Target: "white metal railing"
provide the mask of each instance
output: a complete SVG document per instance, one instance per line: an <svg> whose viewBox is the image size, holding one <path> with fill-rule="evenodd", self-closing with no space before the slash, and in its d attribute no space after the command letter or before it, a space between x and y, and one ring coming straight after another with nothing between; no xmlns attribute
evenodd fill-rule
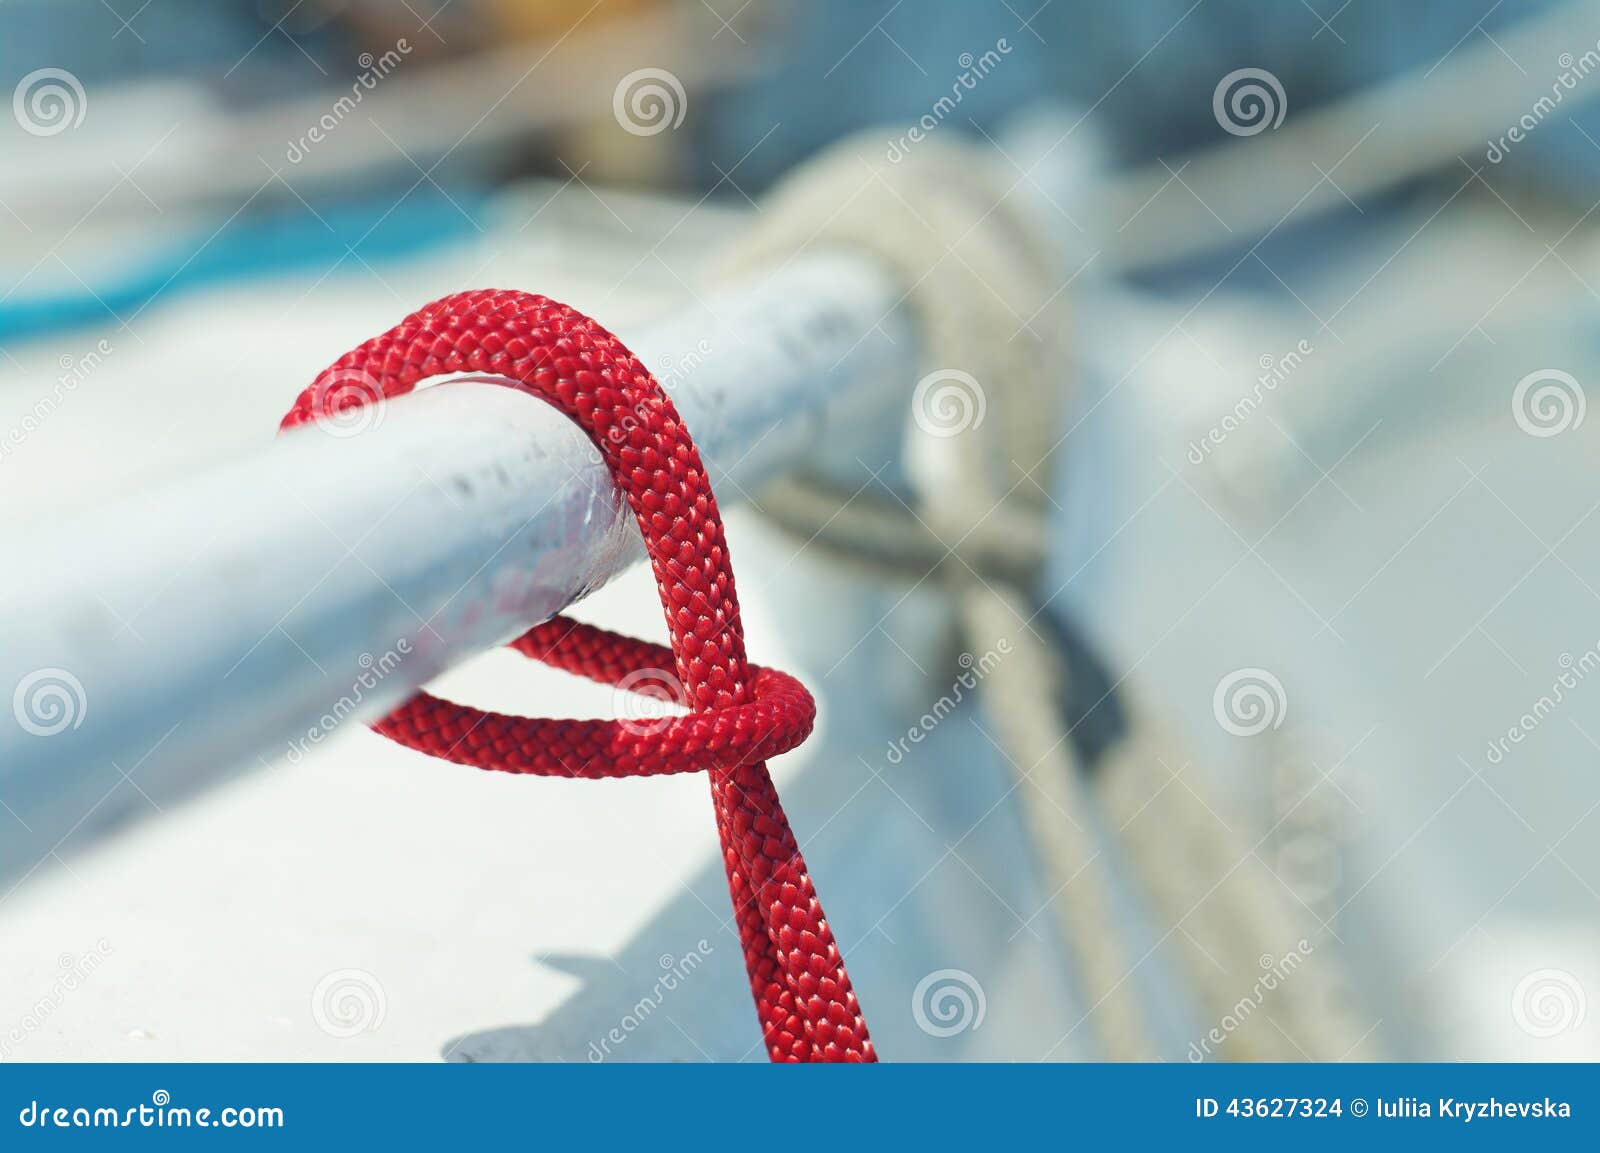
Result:
<svg viewBox="0 0 1600 1153"><path fill-rule="evenodd" d="M0 879L11 883L39 864L68 833L95 829L149 804L122 777L159 796L183 792L256 760L288 754L336 701L359 697L354 718L378 716L454 663L516 635L603 584L640 555L637 530L598 455L575 424L537 399L488 382L468 380L390 400L339 435L313 424L276 437L265 427L258 451L207 472L102 507L29 543L27 563L0 571L0 596L8 621L0 671L13 713L0 726L0 797L11 810L0 844ZM705 305L622 337L663 379L693 431L723 500L835 443L861 443L861 430L893 428L886 415L910 393L915 342L894 281L862 258L839 254L799 258L768 280L709 296Z"/></svg>
<svg viewBox="0 0 1600 1153"><path fill-rule="evenodd" d="M578 429L538 401L486 383L459 383L389 401L373 427L346 438L303 427L226 466L99 509L32 542L0 575L7 634L0 646L0 688L12 693L17 724L0 724L0 798L16 822L0 839L0 885L37 867L67 834L112 823L144 799L119 786L129 772L154 793L180 793L254 760L284 753L361 681L357 718L377 716L447 667L546 618L613 576L637 556L637 535L604 469ZM798 259L761 284L733 288L665 322L620 336L668 382L725 499L805 459L895 427L889 416L910 392L917 345L896 284L867 258L844 253ZM1208 208L1180 196L1156 202L1171 173L1166 165L1107 181L1096 170L1092 143L1071 137L1084 117L1055 114L1009 134L1007 156L1023 174L1015 187L1051 222L1079 203L1120 264L1168 259L1212 242L1237 244L1343 199L1320 184L1307 193L1262 183L1243 204L1230 192L1239 226L1209 240L1185 222ZM1424 151L1390 140L1344 172L1341 185L1372 191L1402 179L1500 123L1539 82L1473 100L1492 49L1464 48L1435 74ZM1310 117L1302 130L1252 144L1250 165L1287 179L1296 158L1360 140L1376 96L1356 95ZM1600 9L1598 0L1577 0L1516 28L1510 42L1534 55L1565 44L1575 17ZM1207 190L1232 178L1239 147L1200 157L1189 180ZM1113 242L1114 218L1133 203L1154 248ZM1426 75L1396 79L1383 99L1419 92ZM1087 243L1061 227L1064 250Z"/></svg>

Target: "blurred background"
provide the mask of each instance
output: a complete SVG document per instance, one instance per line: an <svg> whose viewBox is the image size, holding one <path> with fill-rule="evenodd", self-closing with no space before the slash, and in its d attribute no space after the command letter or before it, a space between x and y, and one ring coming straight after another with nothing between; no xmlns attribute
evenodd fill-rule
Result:
<svg viewBox="0 0 1600 1153"><path fill-rule="evenodd" d="M0 158L0 521L10 566L25 570L34 538L121 494L176 480L260 447L297 391L338 354L445 292L494 285L546 292L628 332L699 303L771 191L837 141L878 172L956 141L1027 229L1047 290L1008 342L1054 331L1049 453L1019 461L1028 507L997 548L1028 555L1016 643L1060 668L1054 738L1023 756L1021 660L959 613L962 579L862 563L756 483L724 495L755 659L799 673L820 699L819 734L774 768L883 1056L933 1060L1600 1059L1600 691L1600 491L1585 393L1600 377L1600 3L1161 0L1108 6L1065 0L9 0L0 11ZM39 843L21 812L0 815L29 858L0 881L0 1055L7 1059L759 1059L702 784L692 776L613 785L489 780L390 746L352 722L307 756L264 756L177 783L126 765L115 797ZM817 458L840 507L916 505L917 421ZM445 696L548 714L607 712L612 696L493 653L447 675ZM634 570L582 604L579 615L627 632L661 634L648 574ZM907 348L905 395L928 368Z"/></svg>

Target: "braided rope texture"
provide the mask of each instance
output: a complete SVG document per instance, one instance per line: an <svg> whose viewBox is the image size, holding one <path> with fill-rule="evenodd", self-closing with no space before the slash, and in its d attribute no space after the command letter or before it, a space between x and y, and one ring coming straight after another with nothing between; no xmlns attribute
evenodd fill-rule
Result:
<svg viewBox="0 0 1600 1153"><path fill-rule="evenodd" d="M807 690L791 676L748 663L722 521L697 450L664 389L616 337L587 316L542 296L506 290L478 290L443 297L340 358L300 395L280 426L288 428L406 392L429 377L467 372L504 376L574 419L594 443L638 520L667 621L671 646L654 645L559 617L533 627L510 646L535 659L608 684L672 661L690 713L642 727L611 720L546 720L486 712L420 693L372 727L407 747L465 765L513 773L599 778L707 770L728 881L753 996L769 1057L775 1061L874 1061L876 1057L856 996L764 760L796 746L811 731L815 707Z"/></svg>

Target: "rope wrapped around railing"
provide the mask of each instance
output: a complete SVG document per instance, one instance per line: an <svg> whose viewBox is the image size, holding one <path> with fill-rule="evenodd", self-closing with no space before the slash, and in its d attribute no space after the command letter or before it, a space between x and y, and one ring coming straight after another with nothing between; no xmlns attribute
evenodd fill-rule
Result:
<svg viewBox="0 0 1600 1153"><path fill-rule="evenodd" d="M872 1061L876 1056L841 957L765 764L765 758L793 747L811 731L815 705L799 681L749 664L722 520L698 453L672 402L648 370L607 329L565 305L519 291L462 292L434 302L337 360L301 395L281 424L286 428L406 392L428 377L467 372L495 374L553 405L577 423L591 439L637 518L668 623L669 650L557 617L526 632L512 647L557 667L611 683L671 659L689 714L643 731L623 721L544 720L485 712L420 693L373 727L406 746L459 763L508 772L597 778L707 770L733 905L755 1004L769 1055L773 1061Z"/></svg>

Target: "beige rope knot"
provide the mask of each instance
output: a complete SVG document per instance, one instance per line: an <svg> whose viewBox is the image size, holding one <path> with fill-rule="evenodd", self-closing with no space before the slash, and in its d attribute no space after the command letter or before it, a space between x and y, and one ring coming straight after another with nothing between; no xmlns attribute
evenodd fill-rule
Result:
<svg viewBox="0 0 1600 1153"><path fill-rule="evenodd" d="M934 573L950 588L956 617L973 650L1009 637L1013 647L982 681L982 704L1017 775L1016 793L1066 951L1072 959L1102 1050L1114 1060L1154 1056L1114 913L1107 863L1094 826L1109 826L1157 908L1177 927L1187 976L1207 1015L1230 1013L1238 994L1230 987L1269 947L1282 951L1296 934L1269 879L1258 877L1239 838L1218 830L1195 782L1171 783L1172 767L1184 764L1145 715L1119 723L1086 782L1065 713L1069 668L1034 592L1048 534L1048 492L1063 406L1065 310L1050 238L997 178L987 150L949 135L921 141L894 162L882 155L882 130L849 137L802 166L771 195L721 265L722 275L748 277L787 263L803 252L831 248L871 254L899 279L925 350L907 429L906 472L915 493L910 505L866 491L849 493L819 477L787 478L762 490L761 509L784 529L843 558L915 583ZM1259 1059L1340 1056L1350 1048L1350 1023L1328 1005L1327 981L1304 970L1279 990L1259 1021L1228 1035L1227 1055ZM1275 1011L1299 1038L1298 1044L1271 1021ZM1210 915L1204 927L1194 923L1204 905Z"/></svg>
<svg viewBox="0 0 1600 1153"><path fill-rule="evenodd" d="M913 444L938 456L959 457L959 469L969 487L983 477L982 491L957 501L968 506L960 524L941 493L945 526L963 533L990 511L999 495L1011 491L1026 504L1042 503L1043 489L1025 479L1027 470L1047 466L1058 423L1059 321L1048 245L997 179L985 150L954 138L924 139L895 163L883 156L883 131L869 131L844 139L802 166L764 202L752 229L737 240L723 269L726 275L749 275L783 265L804 251L835 247L872 254L899 279L926 351L913 401ZM977 497L993 493L980 509Z"/></svg>

